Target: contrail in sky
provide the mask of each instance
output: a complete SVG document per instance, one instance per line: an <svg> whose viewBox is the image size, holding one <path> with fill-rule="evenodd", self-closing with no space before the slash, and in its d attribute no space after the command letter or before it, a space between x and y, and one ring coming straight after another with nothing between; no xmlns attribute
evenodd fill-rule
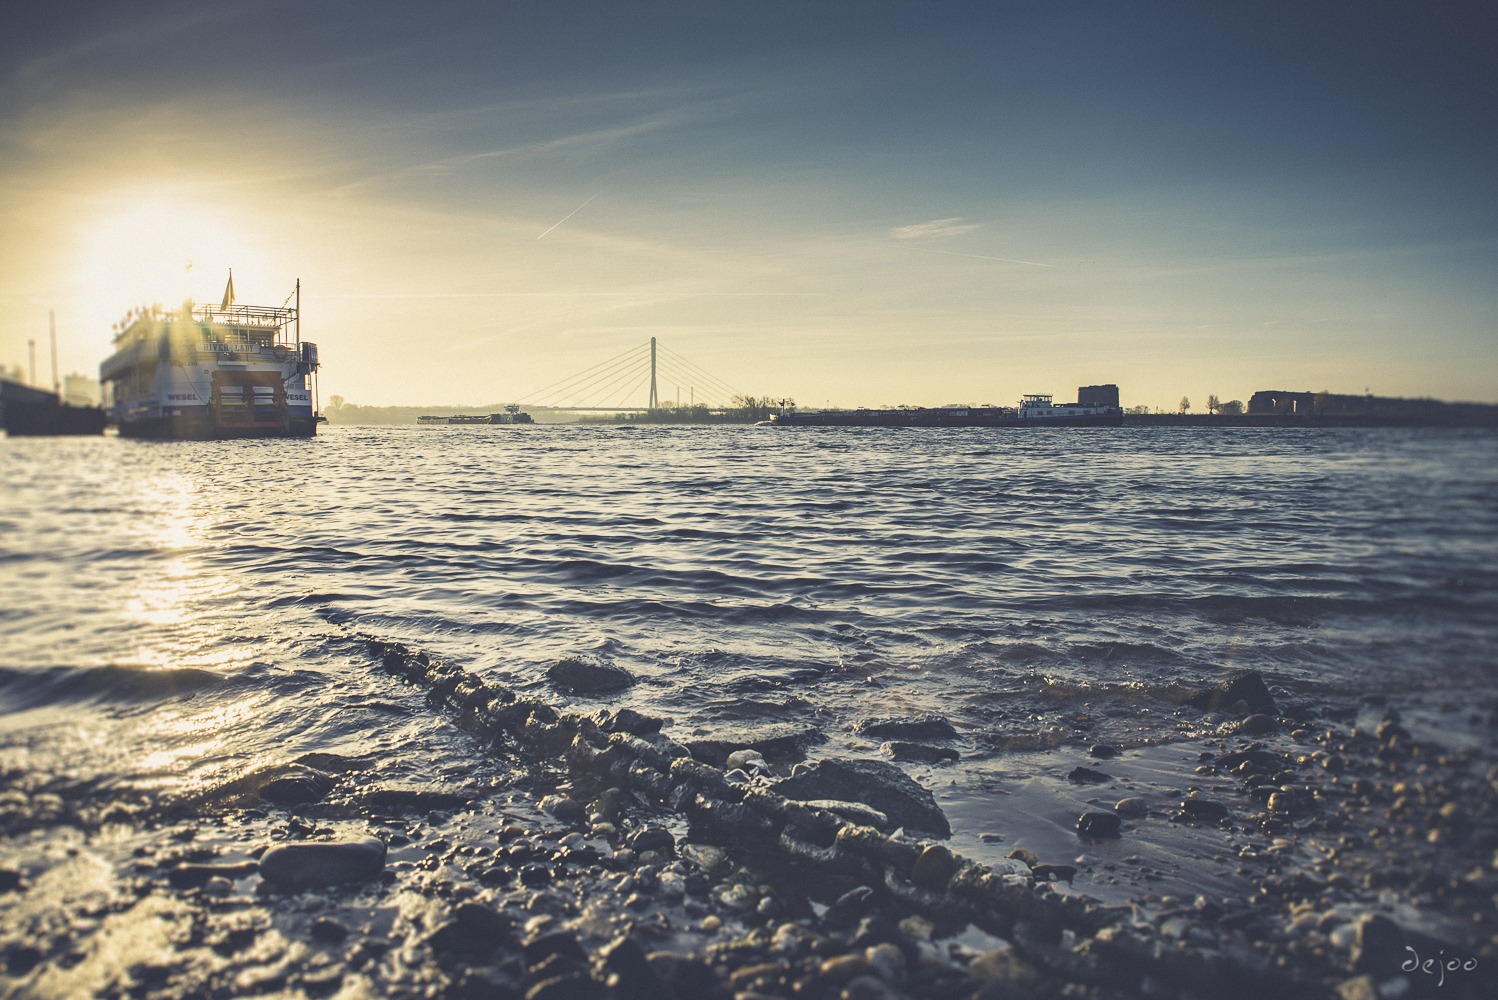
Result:
<svg viewBox="0 0 1498 1000"><path fill-rule="evenodd" d="M596 192L595 194L585 201L557 223L538 236L537 239L541 239L574 215L598 196Z"/></svg>
<svg viewBox="0 0 1498 1000"><path fill-rule="evenodd" d="M1051 267L1055 265L1014 259L962 253L910 246L906 246L907 249L942 254L969 257L981 259L1026 264L1033 266Z"/></svg>

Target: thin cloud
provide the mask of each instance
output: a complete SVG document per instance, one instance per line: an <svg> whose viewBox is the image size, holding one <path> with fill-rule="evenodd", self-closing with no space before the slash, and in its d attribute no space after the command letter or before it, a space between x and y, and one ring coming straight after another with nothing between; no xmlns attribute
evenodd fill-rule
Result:
<svg viewBox="0 0 1498 1000"><path fill-rule="evenodd" d="M928 222L893 228L890 233L893 238L903 240L936 237L952 236L978 229L980 224L964 223L962 217L932 220Z"/></svg>

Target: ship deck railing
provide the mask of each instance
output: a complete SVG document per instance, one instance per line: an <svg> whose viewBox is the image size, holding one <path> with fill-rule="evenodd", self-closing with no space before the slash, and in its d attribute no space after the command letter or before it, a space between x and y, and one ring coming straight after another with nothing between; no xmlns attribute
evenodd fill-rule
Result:
<svg viewBox="0 0 1498 1000"><path fill-rule="evenodd" d="M201 322L246 326L283 327L295 321L297 311L292 308L243 305L234 305L223 307L207 304L194 306L191 313L192 318Z"/></svg>

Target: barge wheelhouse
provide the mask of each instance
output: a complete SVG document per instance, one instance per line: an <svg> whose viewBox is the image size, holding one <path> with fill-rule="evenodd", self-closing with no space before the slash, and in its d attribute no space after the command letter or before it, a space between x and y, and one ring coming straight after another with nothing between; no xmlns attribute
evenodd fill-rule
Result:
<svg viewBox="0 0 1498 1000"><path fill-rule="evenodd" d="M123 437L216 439L254 437L312 437L323 418L315 414L314 381L319 365L317 345L300 340L298 308L235 305L228 293L222 306L184 304L180 310L142 309L128 318L114 340L116 351L100 365L100 379L107 387L110 422L117 425Z"/></svg>

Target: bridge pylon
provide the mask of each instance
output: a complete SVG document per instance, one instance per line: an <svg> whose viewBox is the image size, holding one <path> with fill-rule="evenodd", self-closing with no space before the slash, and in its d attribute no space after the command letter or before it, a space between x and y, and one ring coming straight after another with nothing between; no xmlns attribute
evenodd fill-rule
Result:
<svg viewBox="0 0 1498 1000"><path fill-rule="evenodd" d="M657 382L656 377L656 337L652 336L650 340L650 383L648 403L648 408L652 410L658 408Z"/></svg>

